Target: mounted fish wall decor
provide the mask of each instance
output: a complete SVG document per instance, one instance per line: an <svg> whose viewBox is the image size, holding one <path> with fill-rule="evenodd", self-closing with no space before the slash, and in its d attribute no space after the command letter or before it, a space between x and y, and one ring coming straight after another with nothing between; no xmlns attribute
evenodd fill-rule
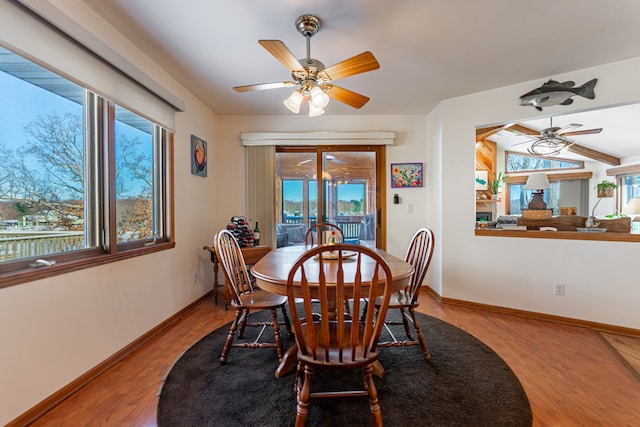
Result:
<svg viewBox="0 0 640 427"><path fill-rule="evenodd" d="M588 99L595 99L594 88L598 79L593 79L579 87L575 87L575 82L572 81L560 82L550 79L541 86L525 94L520 97L520 105L527 106L531 105L542 112L542 107L546 107L556 105L569 105L573 103L573 96L578 95Z"/></svg>

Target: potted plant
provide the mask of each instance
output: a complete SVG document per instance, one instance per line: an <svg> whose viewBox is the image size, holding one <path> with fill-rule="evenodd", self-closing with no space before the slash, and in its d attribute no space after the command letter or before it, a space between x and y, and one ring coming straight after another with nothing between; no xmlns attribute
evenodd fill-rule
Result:
<svg viewBox="0 0 640 427"><path fill-rule="evenodd" d="M604 180L603 181L597 184L594 188L598 189L597 190L597 197L600 198L604 198L613 197L613 190L617 188L617 186L615 183Z"/></svg>
<svg viewBox="0 0 640 427"><path fill-rule="evenodd" d="M500 189L500 188L505 181L508 176L503 176L502 172L499 172L494 180L490 181L489 188L492 194L492 198L497 198L497 195Z"/></svg>

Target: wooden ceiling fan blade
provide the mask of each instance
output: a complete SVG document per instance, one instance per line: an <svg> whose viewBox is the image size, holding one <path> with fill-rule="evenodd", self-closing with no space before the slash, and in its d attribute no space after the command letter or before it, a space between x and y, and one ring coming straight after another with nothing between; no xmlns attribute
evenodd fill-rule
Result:
<svg viewBox="0 0 640 427"><path fill-rule="evenodd" d="M354 75L378 69L380 66L373 54L367 51L350 58L324 69L323 71L329 79L333 81Z"/></svg>
<svg viewBox="0 0 640 427"><path fill-rule="evenodd" d="M594 128L596 129L592 129L577 131L563 133L563 136L574 136L581 135L596 134L600 133L603 129L604 128Z"/></svg>
<svg viewBox="0 0 640 427"><path fill-rule="evenodd" d="M294 87L298 85L296 82L275 82L271 83L267 83L238 86L234 87L233 89L238 92L247 92L261 90L265 90L282 88L289 87Z"/></svg>
<svg viewBox="0 0 640 427"><path fill-rule="evenodd" d="M305 72L303 67L295 56L283 42L279 40L259 40L259 44L265 48L268 51L286 67L293 72Z"/></svg>
<svg viewBox="0 0 640 427"><path fill-rule="evenodd" d="M369 98L365 96L341 87L332 85L326 92L330 97L351 106L352 107L358 109L365 105L369 100Z"/></svg>

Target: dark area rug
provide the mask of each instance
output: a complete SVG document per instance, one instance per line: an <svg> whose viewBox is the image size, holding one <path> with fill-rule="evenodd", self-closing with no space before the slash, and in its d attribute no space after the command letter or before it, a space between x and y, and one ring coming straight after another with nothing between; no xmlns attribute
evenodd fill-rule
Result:
<svg viewBox="0 0 640 427"><path fill-rule="evenodd" d="M487 346L469 334L447 323L426 315L418 314L430 347L432 358L430 365L424 358L419 346L400 348L382 348L380 360L385 370L384 378L375 378L385 426L531 426L532 414L526 394L517 378L505 362ZM225 325L205 337L185 352L176 362L167 376L160 395L157 417L159 427L197 426L292 426L295 420L294 373L279 379L274 378L277 361L275 349L252 349L232 348L225 366L220 366L219 357L230 325ZM372 425L367 398L313 399L309 407L308 426L365 426ZM361 387L361 374L320 372L314 376L314 389L329 388L353 383L353 387ZM294 337L285 340L285 348L294 343ZM266 312L251 315L267 319ZM401 325L396 336L403 337L404 333Z"/></svg>

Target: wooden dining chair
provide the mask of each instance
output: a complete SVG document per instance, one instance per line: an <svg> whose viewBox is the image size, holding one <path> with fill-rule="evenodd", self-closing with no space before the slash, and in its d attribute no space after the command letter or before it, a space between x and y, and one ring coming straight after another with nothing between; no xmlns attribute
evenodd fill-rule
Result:
<svg viewBox="0 0 640 427"><path fill-rule="evenodd" d="M305 235L305 245L311 246L314 245L316 240L318 244L326 243L335 236L336 243L344 243L344 233L340 227L331 223L318 223L308 229Z"/></svg>
<svg viewBox="0 0 640 427"><path fill-rule="evenodd" d="M379 347L395 347L420 345L427 361L432 360L424 334L415 314L415 308L419 306L419 294L434 251L434 236L432 230L425 228L421 228L414 235L407 250L405 261L413 265L414 272L407 286L402 290L394 292L391 296L389 304L389 311L398 309L403 322L386 320L384 325L392 340L378 343ZM389 325L404 325L405 332L408 340L398 340ZM410 324L412 323L418 340L413 339ZM383 300L376 299L376 307L382 307Z"/></svg>
<svg viewBox="0 0 640 427"><path fill-rule="evenodd" d="M358 396L368 396L374 426L382 426L382 417L373 376L373 363L377 361L379 354L377 346L392 289L393 278L389 266L383 258L371 249L358 245L338 244L316 246L303 253L293 265L288 276L287 293L297 345L297 357L298 365L294 386L297 402L295 427L300 427L306 424L309 400L316 398L340 398ZM363 369L364 386L356 390L311 391L311 381L316 370L337 371ZM362 307L365 311L361 320L357 318L352 319L341 310L335 310L347 300L351 300L357 313L364 304L364 298L375 299L379 294L380 307ZM320 303L320 318L313 317L312 299ZM354 274L345 274L344 264L352 264ZM363 260L368 256L374 262L363 269ZM298 314L296 302L302 299L302 313ZM313 279L308 280L308 273L312 273ZM335 279L328 283L328 276ZM379 315L375 316L376 308Z"/></svg>
<svg viewBox="0 0 640 427"><path fill-rule="evenodd" d="M236 309L236 316L231 325L220 359L220 364L225 364L231 347L254 348L276 348L278 360L282 361L283 351L277 309L281 309L284 324L290 336L292 332L286 308L287 297L274 294L255 288L249 276L244 259L238 243L233 234L227 230L220 230L215 236L214 241L216 254L224 273L231 297L230 306ZM253 311L267 309L271 311L272 322L249 322L250 313ZM244 330L246 326L262 328L253 342L234 342L236 335L238 339L243 339ZM260 341L266 327L273 327L275 343Z"/></svg>

